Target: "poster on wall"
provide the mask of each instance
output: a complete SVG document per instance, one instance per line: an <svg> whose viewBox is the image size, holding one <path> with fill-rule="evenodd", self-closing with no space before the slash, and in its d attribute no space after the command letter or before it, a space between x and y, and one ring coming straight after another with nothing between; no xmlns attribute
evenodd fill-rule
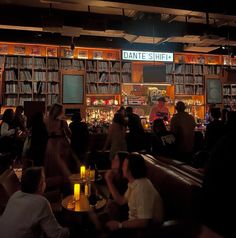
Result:
<svg viewBox="0 0 236 238"><path fill-rule="evenodd" d="M93 51L93 59L103 59L102 54L103 56L103 52L101 51Z"/></svg>
<svg viewBox="0 0 236 238"><path fill-rule="evenodd" d="M46 55L50 57L57 57L57 48L53 47L47 47L46 51Z"/></svg>
<svg viewBox="0 0 236 238"><path fill-rule="evenodd" d="M79 50L78 53L78 58L83 59L88 59L88 51L86 50Z"/></svg>
<svg viewBox="0 0 236 238"><path fill-rule="evenodd" d="M14 49L14 54L17 55L25 55L26 53L26 47L24 46L15 46Z"/></svg>
<svg viewBox="0 0 236 238"><path fill-rule="evenodd" d="M36 56L41 56L41 47L35 46L34 45L31 49L31 55Z"/></svg>
<svg viewBox="0 0 236 238"><path fill-rule="evenodd" d="M106 55L106 59L111 60L115 60L116 59L116 55L115 52L107 52Z"/></svg>
<svg viewBox="0 0 236 238"><path fill-rule="evenodd" d="M206 100L208 104L218 104L222 103L222 89L221 80L219 79L210 79L210 78L206 80L206 86L207 100Z"/></svg>
<svg viewBox="0 0 236 238"><path fill-rule="evenodd" d="M84 76L82 75L64 74L62 78L63 82L62 89L62 103L65 104L83 104L84 102Z"/></svg>
<svg viewBox="0 0 236 238"><path fill-rule="evenodd" d="M73 55L74 51L69 48L62 48L62 50L61 55L66 58L73 58Z"/></svg>
<svg viewBox="0 0 236 238"><path fill-rule="evenodd" d="M8 54L8 45L0 45L0 54Z"/></svg>

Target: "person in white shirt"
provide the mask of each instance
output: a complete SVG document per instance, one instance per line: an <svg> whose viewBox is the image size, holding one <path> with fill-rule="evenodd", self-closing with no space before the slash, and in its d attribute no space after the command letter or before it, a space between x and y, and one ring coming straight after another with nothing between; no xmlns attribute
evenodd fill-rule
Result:
<svg viewBox="0 0 236 238"><path fill-rule="evenodd" d="M29 168L23 173L21 181L21 190L14 193L10 198L3 214L0 218L0 238L35 238L42 237L43 233L47 237L54 238L65 238L69 237L69 230L60 226L57 221L52 212L51 207L47 199L44 197L42 195L45 189L45 178L44 171L42 167L33 167Z"/></svg>
<svg viewBox="0 0 236 238"><path fill-rule="evenodd" d="M115 231L121 228L130 229L139 228L143 228L147 227L150 221L154 221L161 224L163 220L163 204L162 199L160 195L146 176L146 167L144 159L141 155L136 153L132 153L124 160L123 167L123 171L124 177L128 178L128 188L124 196L120 195L112 182L113 175L111 171L107 171L105 178L109 189L115 201L120 205L128 203L129 211L129 216L128 220L120 222L121 221L112 220L106 223L107 228L112 231Z"/></svg>

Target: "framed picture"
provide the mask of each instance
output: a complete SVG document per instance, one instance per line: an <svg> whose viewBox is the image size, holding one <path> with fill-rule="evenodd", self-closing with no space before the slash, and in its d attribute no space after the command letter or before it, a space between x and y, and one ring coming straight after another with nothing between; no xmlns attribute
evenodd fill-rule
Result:
<svg viewBox="0 0 236 238"><path fill-rule="evenodd" d="M24 46L15 46L14 49L14 54L19 55L25 55L26 53L26 47Z"/></svg>
<svg viewBox="0 0 236 238"><path fill-rule="evenodd" d="M53 47L47 47L46 52L47 56L52 57L57 57L57 48Z"/></svg>
<svg viewBox="0 0 236 238"><path fill-rule="evenodd" d="M41 56L41 47L35 46L34 45L31 49L31 55L37 56Z"/></svg>
<svg viewBox="0 0 236 238"><path fill-rule="evenodd" d="M102 54L103 56L103 52L101 51L93 51L93 59L103 59Z"/></svg>
<svg viewBox="0 0 236 238"><path fill-rule="evenodd" d="M209 104L218 104L222 103L222 87L221 80L219 79L211 78L207 78L206 81L206 102Z"/></svg>
<svg viewBox="0 0 236 238"><path fill-rule="evenodd" d="M79 50L78 53L78 58L84 59L88 59L88 50Z"/></svg>
<svg viewBox="0 0 236 238"><path fill-rule="evenodd" d="M8 45L0 45L0 54L8 54Z"/></svg>

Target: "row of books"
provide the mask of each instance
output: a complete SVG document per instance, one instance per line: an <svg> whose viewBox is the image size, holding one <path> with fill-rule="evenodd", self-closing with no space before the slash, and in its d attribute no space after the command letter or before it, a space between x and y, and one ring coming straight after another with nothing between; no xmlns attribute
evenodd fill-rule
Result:
<svg viewBox="0 0 236 238"><path fill-rule="evenodd" d="M10 84L6 84L5 87L5 92L8 93L17 93L18 91L18 85L16 83L12 83Z"/></svg>
<svg viewBox="0 0 236 238"><path fill-rule="evenodd" d="M96 86L98 85L90 84L92 85L87 85L87 93L90 94L111 94L115 93L116 94L120 93L120 85L102 85Z"/></svg>
<svg viewBox="0 0 236 238"><path fill-rule="evenodd" d="M59 95L58 95L52 94L54 95L48 95L48 105L51 105L55 103L59 102Z"/></svg>
<svg viewBox="0 0 236 238"><path fill-rule="evenodd" d="M5 81L16 80L17 80L16 74L14 70L6 70L4 73Z"/></svg>
<svg viewBox="0 0 236 238"><path fill-rule="evenodd" d="M32 80L32 76L30 71L20 71L20 80L26 80L27 81L28 80Z"/></svg>
<svg viewBox="0 0 236 238"><path fill-rule="evenodd" d="M18 66L18 58L16 57L6 57L5 69L6 68L17 68Z"/></svg>
<svg viewBox="0 0 236 238"><path fill-rule="evenodd" d="M17 97L14 95L7 95L5 98L5 103L4 101L5 105L10 106L17 105Z"/></svg>
<svg viewBox="0 0 236 238"><path fill-rule="evenodd" d="M52 94L56 93L54 94L59 94L59 84L48 84L48 93L54 93Z"/></svg>

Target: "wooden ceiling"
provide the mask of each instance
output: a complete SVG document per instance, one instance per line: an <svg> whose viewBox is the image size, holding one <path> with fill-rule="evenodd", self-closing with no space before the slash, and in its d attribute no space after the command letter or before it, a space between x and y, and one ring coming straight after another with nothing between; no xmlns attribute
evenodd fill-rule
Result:
<svg viewBox="0 0 236 238"><path fill-rule="evenodd" d="M236 10L233 8L228 0L223 1L200 0L196 1L186 0L179 1L169 0L155 1L149 0L131 1L121 0L115 1L81 0L0 0L0 7L1 11L0 20L0 41L11 41L45 43L60 44L70 44L73 36L75 44L83 46L92 46L122 48L149 49L155 50L209 52L227 54L234 50L236 43ZM222 46L226 46L226 51L221 49Z"/></svg>

